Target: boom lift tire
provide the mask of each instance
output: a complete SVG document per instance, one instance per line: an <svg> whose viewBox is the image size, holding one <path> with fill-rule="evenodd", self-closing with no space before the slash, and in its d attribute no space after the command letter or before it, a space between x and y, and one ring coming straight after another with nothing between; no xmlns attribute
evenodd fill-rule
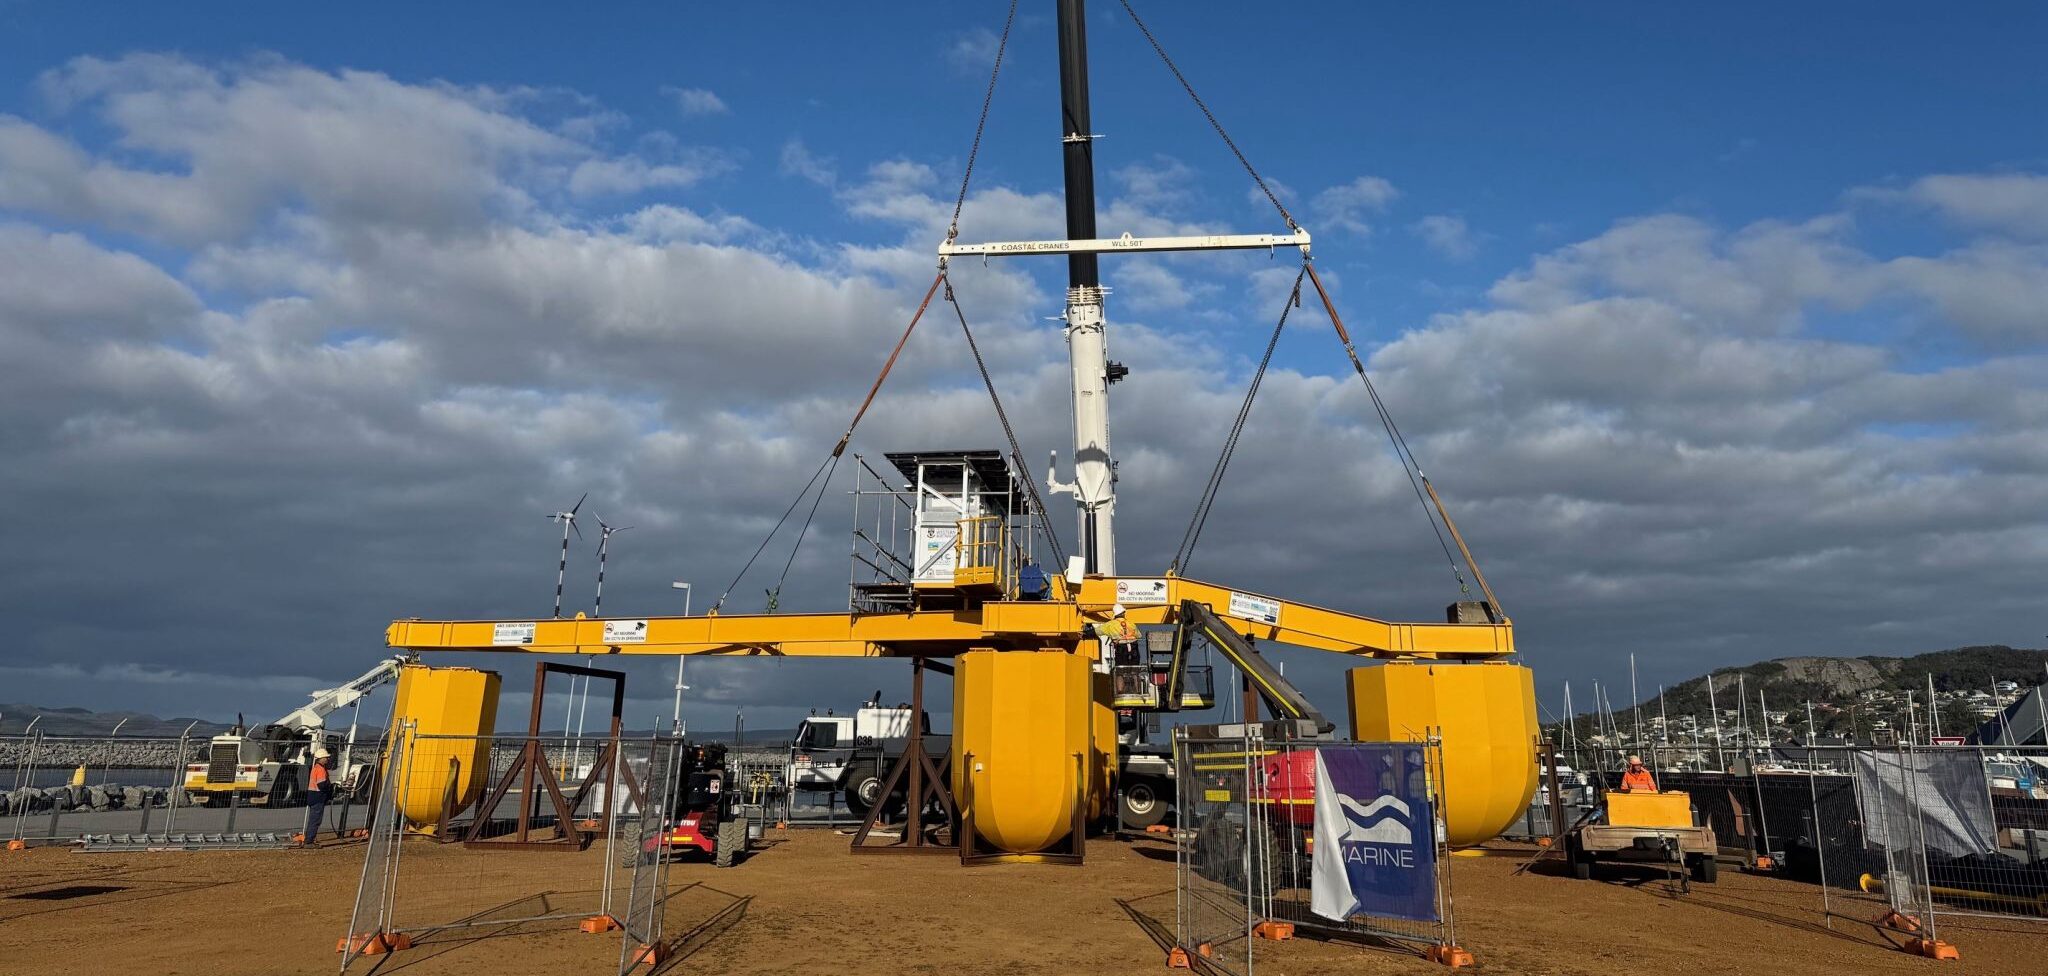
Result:
<svg viewBox="0 0 2048 976"><path fill-rule="evenodd" d="M746 847L748 832L748 820L744 815L720 822L715 842L714 867L724 868L733 866Z"/></svg>
<svg viewBox="0 0 2048 976"><path fill-rule="evenodd" d="M1120 826L1126 829L1142 830L1160 823L1166 819L1168 805L1156 781L1146 778L1133 778L1125 783L1121 791L1120 804Z"/></svg>
<svg viewBox="0 0 2048 976"><path fill-rule="evenodd" d="M1718 863L1712 855L1694 854L1688 856L1688 867L1692 879L1698 883L1709 884L1716 883L1718 872Z"/></svg>
<svg viewBox="0 0 2048 976"><path fill-rule="evenodd" d="M642 822L636 818L614 824L611 835L613 848L618 867L631 869L642 863L647 863L654 855L648 853L643 842L644 830Z"/></svg>

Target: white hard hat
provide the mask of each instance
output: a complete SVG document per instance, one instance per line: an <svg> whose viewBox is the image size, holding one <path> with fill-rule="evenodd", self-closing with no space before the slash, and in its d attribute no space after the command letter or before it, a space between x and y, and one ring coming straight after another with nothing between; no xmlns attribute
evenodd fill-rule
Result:
<svg viewBox="0 0 2048 976"><path fill-rule="evenodd" d="M1120 603L1115 603L1112 608L1112 616L1123 616L1126 612L1125 606Z"/></svg>
<svg viewBox="0 0 2048 976"><path fill-rule="evenodd" d="M329 753L327 749L320 747L316 747L312 754L315 759L324 759L329 758Z"/></svg>

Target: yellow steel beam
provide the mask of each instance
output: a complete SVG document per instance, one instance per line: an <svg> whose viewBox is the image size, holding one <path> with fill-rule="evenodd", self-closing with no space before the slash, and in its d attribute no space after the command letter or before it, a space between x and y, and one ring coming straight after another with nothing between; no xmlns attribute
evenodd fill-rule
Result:
<svg viewBox="0 0 2048 976"><path fill-rule="evenodd" d="M1395 623L1189 579L1169 578L1087 579L1081 587L1079 602L1088 611L1118 603L1120 583L1129 617L1138 624L1172 621L1179 603L1188 598L1207 605L1236 630L1252 637L1340 653L1384 657L1479 659L1505 657L1515 653L1512 624ZM1141 606L1132 601L1135 593L1139 599L1159 601Z"/></svg>
<svg viewBox="0 0 2048 976"><path fill-rule="evenodd" d="M951 656L973 648L1077 648L1084 623L1102 621L1119 598L1118 578L1088 578L1069 601L984 603L979 609L883 614L776 614L587 619L450 621L398 620L387 628L387 645L416 650L506 651L574 655L761 655L806 657ZM1122 599L1134 623L1169 623L1183 598L1204 602L1235 629L1252 637L1347 654L1445 659L1500 658L1514 653L1512 624L1393 623L1186 579L1125 578Z"/></svg>

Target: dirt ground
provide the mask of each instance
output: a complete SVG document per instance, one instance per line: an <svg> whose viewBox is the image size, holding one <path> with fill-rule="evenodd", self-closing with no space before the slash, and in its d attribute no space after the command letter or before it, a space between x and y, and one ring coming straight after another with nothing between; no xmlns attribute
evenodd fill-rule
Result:
<svg viewBox="0 0 2048 976"><path fill-rule="evenodd" d="M851 973L1139 973L1163 971L1163 952L1147 929L1172 930L1172 851L1158 842L1091 841L1086 866L990 865L962 868L952 857L850 856L845 838L825 831L771 832L769 845L732 870L681 862L672 868L668 931L683 944L665 972L698 974ZM1945 922L1943 934L1961 950L1962 961L1938 963L1903 954L1870 926L1837 919L1833 932L1821 924L1817 891L1811 886L1723 871L1720 883L1679 896L1661 880L1620 870L1587 883L1544 872L1514 873L1528 851L1506 848L1454 862L1453 883L1461 940L1486 972L1528 974L1753 973L1758 974L1923 973L2039 973L2048 954L2048 922ZM0 854L0 973L54 974L129 970L213 976L334 972L363 862L360 844L309 851L87 854L52 848ZM604 864L602 852L474 852L413 841L403 851L397 915L402 928L461 919L594 911ZM414 949L356 964L355 973L590 974L616 971L619 938L578 933L572 920L424 931ZM1298 941L1260 944L1257 972L1277 974L1438 973L1444 970L1400 948Z"/></svg>

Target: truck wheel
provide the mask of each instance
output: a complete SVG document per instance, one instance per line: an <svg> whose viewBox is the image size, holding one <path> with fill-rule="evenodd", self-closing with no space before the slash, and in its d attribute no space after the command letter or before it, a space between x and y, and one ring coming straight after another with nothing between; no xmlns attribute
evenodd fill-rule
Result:
<svg viewBox="0 0 2048 976"><path fill-rule="evenodd" d="M1576 838L1568 838L1566 845L1566 855L1571 871L1572 877L1578 880L1587 880L1591 878L1592 859L1591 855L1584 851Z"/></svg>
<svg viewBox="0 0 2048 976"><path fill-rule="evenodd" d="M748 831L748 820L742 816L737 818L721 822L715 839L714 866L721 868L733 866L746 847Z"/></svg>
<svg viewBox="0 0 2048 976"><path fill-rule="evenodd" d="M848 770L844 792L849 811L858 817L866 817L870 810L881 803L882 772L874 762L859 762Z"/></svg>
<svg viewBox="0 0 2048 976"><path fill-rule="evenodd" d="M1692 880L1704 884L1716 883L1718 874L1718 863L1714 856L1709 854L1696 854L1688 856L1691 862L1689 866Z"/></svg>
<svg viewBox="0 0 2048 976"><path fill-rule="evenodd" d="M1167 804L1156 781L1144 778L1136 778L1127 783L1122 790L1120 819L1122 827L1139 830L1159 824L1166 818Z"/></svg>
<svg viewBox="0 0 2048 976"><path fill-rule="evenodd" d="M289 773L280 773L274 782L268 797L267 805L273 808L295 806L300 802L301 796L298 789L296 775Z"/></svg>

